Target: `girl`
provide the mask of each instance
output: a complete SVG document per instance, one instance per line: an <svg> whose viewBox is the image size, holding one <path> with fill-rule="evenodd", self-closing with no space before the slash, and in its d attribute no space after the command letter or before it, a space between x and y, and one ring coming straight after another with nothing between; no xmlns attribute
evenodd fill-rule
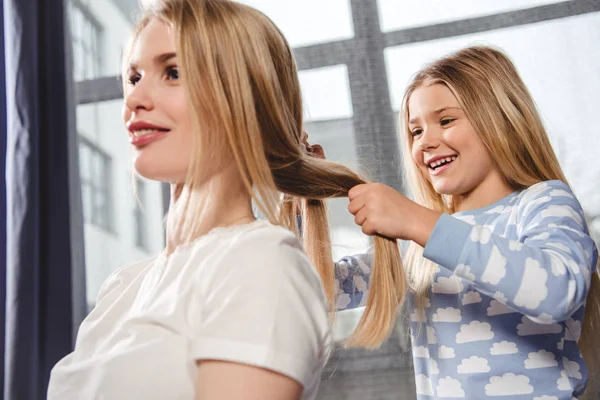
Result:
<svg viewBox="0 0 600 400"><path fill-rule="evenodd" d="M175 399L230 400L243 399L280 400L315 399L320 373L332 346L327 309L334 296L334 280L323 198L347 196L350 187L365 182L347 168L310 156L302 147L302 100L292 51L278 29L263 14L249 7L225 0L162 0L144 12L125 60L124 85L124 121L135 153L134 164L138 173L148 178L172 183L172 201L167 220L167 245L162 255L119 269L103 284L96 306L80 327L74 351L53 368L48 391L48 399ZM403 282L395 240L378 239L375 255L385 262L376 263L371 280L383 295L373 297L369 320L357 334L357 344L379 343L388 333L394 320L391 312L401 299ZM298 239L285 227L295 229L295 212L302 207L305 246L320 275L316 274ZM269 222L256 220L251 208L254 200ZM329 297L322 292L321 277ZM282 205L280 191L286 194ZM387 268L390 259L396 267Z"/></svg>
<svg viewBox="0 0 600 400"><path fill-rule="evenodd" d="M350 191L349 210L364 233L382 235L411 241L405 258L411 290L410 322L416 387L419 398L459 397L473 399L501 396L506 398L563 399L580 398L591 378L597 373L600 345L592 325L598 325L598 251L588 232L581 207L566 182L532 99L511 61L500 51L487 47L471 47L432 63L417 74L408 88L403 102L404 160L414 201L386 186L378 184L359 185ZM359 277L369 280L364 257L348 257L339 264L340 296L338 304L348 307L359 305L365 294L355 292L353 281ZM590 399L597 389L590 380L588 391Z"/></svg>

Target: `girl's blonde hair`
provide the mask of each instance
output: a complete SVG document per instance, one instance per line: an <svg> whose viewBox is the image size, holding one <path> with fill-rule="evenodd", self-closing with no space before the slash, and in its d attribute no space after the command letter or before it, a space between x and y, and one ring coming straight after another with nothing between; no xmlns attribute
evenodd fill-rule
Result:
<svg viewBox="0 0 600 400"><path fill-rule="evenodd" d="M451 196L442 195L437 192L412 160L411 151L413 138L408 126L409 116L408 103L413 92L421 87L439 84L445 85L454 95L488 151L507 184L515 190L523 189L541 181L560 180L567 183L533 100L529 92L509 58L502 51L486 46L474 46L462 50L438 60L427 66L414 76L405 93L401 114L405 171L415 202L440 212L451 213L455 211ZM600 371L600 343L595 338L600 329L600 277L597 270L592 276L581 337L579 343L589 371L588 395L598 390L598 382L593 380ZM434 264L422 258L423 248L411 242L405 258L409 283L415 293L415 302L418 310L422 313L434 276Z"/></svg>
<svg viewBox="0 0 600 400"><path fill-rule="evenodd" d="M182 76L192 110L196 129L194 154L184 186L192 189L200 186L204 178L201 174L203 167L223 164L223 157L230 157L241 177L244 185L261 212L270 222L298 232L297 215L302 217L302 238L307 252L322 280L330 307L334 311L337 295L325 199L347 196L352 187L366 182L359 175L342 165L310 156L301 145L303 126L303 113L301 93L295 61L290 47L283 35L270 19L253 8L228 0L156 0L145 10L135 32L133 41L153 18L169 23L176 33L176 48ZM396 241L376 236L374 263L371 274L371 290L363 317L347 344L352 346L377 347L390 333L394 325L395 313L405 294L405 278ZM189 241L196 230L203 211L209 207L206 200L190 189L190 198L176 200L167 217L167 234L178 243Z"/></svg>

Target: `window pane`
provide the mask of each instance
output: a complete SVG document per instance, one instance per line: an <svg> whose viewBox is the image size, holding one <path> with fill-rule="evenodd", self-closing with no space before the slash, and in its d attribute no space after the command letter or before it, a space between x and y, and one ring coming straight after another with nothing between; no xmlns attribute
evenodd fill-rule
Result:
<svg viewBox="0 0 600 400"><path fill-rule="evenodd" d="M299 76L304 103L304 114L305 120L315 121L351 118L353 114L352 108L352 104L348 79L348 73L346 65L339 65L330 67L300 71Z"/></svg>
<svg viewBox="0 0 600 400"><path fill-rule="evenodd" d="M131 22L128 17L138 9L136 8L126 9L125 5L118 1L90 1L83 4L69 0L72 4L71 8L71 29L74 40L81 40L81 46L74 46L74 58L81 60L82 69L83 73L75 74L75 80L90 79L106 76L113 76L121 74L121 51L131 34ZM136 1L127 3L135 6ZM85 7L85 12L80 11Z"/></svg>
<svg viewBox="0 0 600 400"><path fill-rule="evenodd" d="M261 11L271 18L283 32L292 47L297 47L351 38L354 34L350 4L350 0L305 0L301 1L293 0L240 0L239 2L249 5Z"/></svg>
<svg viewBox="0 0 600 400"><path fill-rule="evenodd" d="M393 106L397 111L400 106L403 92L411 76L424 64L442 55L471 44L491 44L501 47L512 58L538 106L566 176L573 187L589 218L600 217L600 188L596 183L600 174L600 164L588 161L594 160L598 151L597 139L597 115L600 105L600 55L597 49L600 35L600 12L520 27L385 49L385 53Z"/></svg>
<svg viewBox="0 0 600 400"><path fill-rule="evenodd" d="M495 14L514 10L530 8L546 4L564 2L564 0L459 0L448 1L432 0L409 1L386 0L378 0L380 19L382 31L386 32L414 27L423 26Z"/></svg>

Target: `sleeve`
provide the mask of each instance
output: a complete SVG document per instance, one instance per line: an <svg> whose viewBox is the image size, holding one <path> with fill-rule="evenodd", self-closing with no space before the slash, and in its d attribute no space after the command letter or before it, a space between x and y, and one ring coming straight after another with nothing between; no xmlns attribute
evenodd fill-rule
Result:
<svg viewBox="0 0 600 400"><path fill-rule="evenodd" d="M368 295L370 274L373 260L372 248L368 253L351 256L347 256L335 263L335 277L338 285L337 290L337 300L336 307L338 311L365 306Z"/></svg>
<svg viewBox="0 0 600 400"><path fill-rule="evenodd" d="M207 359L227 361L252 365L272 370L292 378L307 387L316 384L315 371L320 371L328 358L333 343L325 295L319 278L297 239L287 231L285 237L275 240L271 237L259 236L236 243L231 251L219 260L209 274L199 274L194 284L198 286L192 309L192 356L197 360Z"/></svg>
<svg viewBox="0 0 600 400"><path fill-rule="evenodd" d="M460 277L472 282L477 290L504 303L511 308L540 323L549 323L566 320L583 304L589 290L591 275L595 270L598 257L597 248L588 233L581 206L565 183L558 181L549 181L537 184L527 189L517 204L518 209L508 223L515 225L518 240L512 240L493 233L491 229L483 226L472 225L446 214L440 218L424 250L424 257L452 271Z"/></svg>

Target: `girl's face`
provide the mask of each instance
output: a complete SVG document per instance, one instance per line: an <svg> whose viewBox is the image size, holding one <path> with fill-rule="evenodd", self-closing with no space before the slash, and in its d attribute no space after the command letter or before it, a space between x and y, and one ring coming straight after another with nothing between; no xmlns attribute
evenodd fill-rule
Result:
<svg viewBox="0 0 600 400"><path fill-rule="evenodd" d="M173 28L161 20L153 19L141 32L132 49L124 88L125 102L123 109L123 117L130 139L135 151L134 162L135 168L139 174L149 179L175 183L184 182L191 157L192 139L193 134L191 112L184 88L179 78L179 72Z"/></svg>
<svg viewBox="0 0 600 400"><path fill-rule="evenodd" d="M409 117L409 127L412 137L411 153L413 160L426 178L430 181L436 192L447 195L467 197L479 188L493 189L498 183L504 188L503 180L489 153L465 114L452 91L442 84L434 84L420 87L413 92L408 101Z"/></svg>

